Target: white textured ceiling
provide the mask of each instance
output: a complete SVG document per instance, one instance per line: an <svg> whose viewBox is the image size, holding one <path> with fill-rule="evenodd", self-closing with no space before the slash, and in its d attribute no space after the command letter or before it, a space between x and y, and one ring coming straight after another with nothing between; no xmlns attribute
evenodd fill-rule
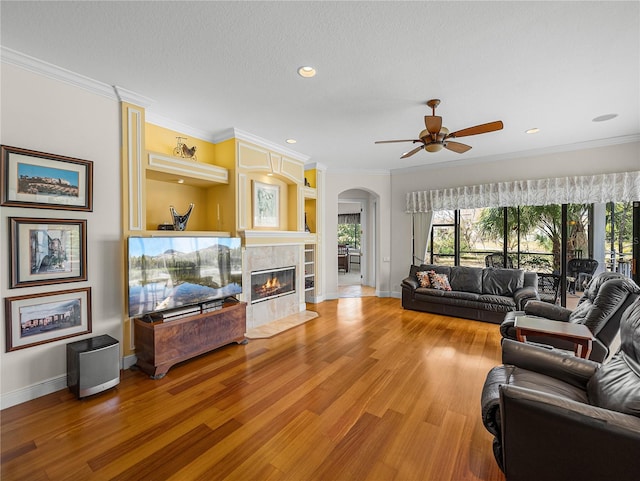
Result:
<svg viewBox="0 0 640 481"><path fill-rule="evenodd" d="M291 148L334 170L393 170L435 163L488 159L603 141L612 142L638 137L640 130L640 3L603 1L477 2L326 2L185 2L12 2L3 0L0 5L2 46L111 85L116 85L154 100L147 110L154 117L179 122L210 134L212 138L232 127L284 146L288 137L299 141ZM443 100L437 112L451 131L495 120L503 120L504 130L458 140L474 147L466 154L421 152L405 160L398 157L413 144L374 145L375 140L415 138L424 127L423 115L431 113L424 103L432 97ZM319 73L314 79L302 79L295 71L302 65L313 65ZM607 122L592 122L593 117L616 112L619 117ZM538 135L523 134L531 126L542 129Z"/></svg>

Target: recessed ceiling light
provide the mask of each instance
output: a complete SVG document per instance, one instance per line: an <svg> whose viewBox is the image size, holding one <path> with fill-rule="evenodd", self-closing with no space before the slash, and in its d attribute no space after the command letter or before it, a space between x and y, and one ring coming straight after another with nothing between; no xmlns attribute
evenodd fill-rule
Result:
<svg viewBox="0 0 640 481"><path fill-rule="evenodd" d="M314 77L316 75L316 71L313 67L309 66L303 66L298 69L298 74L303 77L308 78Z"/></svg>
<svg viewBox="0 0 640 481"><path fill-rule="evenodd" d="M297 140L290 138L288 140L287 138L285 142L289 144L293 144L297 143Z"/></svg>
<svg viewBox="0 0 640 481"><path fill-rule="evenodd" d="M541 130L538 128L533 128L526 130L525 133L530 134L535 134L539 132Z"/></svg>
<svg viewBox="0 0 640 481"><path fill-rule="evenodd" d="M591 120L594 122L601 122L610 120L615 118L619 115L617 114L611 113L613 114L607 114L599 116L596 117Z"/></svg>
<svg viewBox="0 0 640 481"><path fill-rule="evenodd" d="M185 182L184 179L181 178L177 180L178 185L179 184L183 184Z"/></svg>

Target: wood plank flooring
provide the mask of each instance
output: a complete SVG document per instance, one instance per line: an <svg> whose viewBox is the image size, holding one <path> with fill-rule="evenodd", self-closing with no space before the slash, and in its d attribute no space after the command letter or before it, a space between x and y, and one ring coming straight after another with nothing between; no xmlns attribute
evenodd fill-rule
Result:
<svg viewBox="0 0 640 481"><path fill-rule="evenodd" d="M252 340L246 345L230 345L172 368L164 379L153 381L140 371L126 370L118 387L79 402L66 389L1 411L1 480L195 480L326 481L504 480L491 453L491 438L480 421L480 395L486 372L500 361L498 325L403 310L399 298L344 298L310 306L320 317L269 339Z"/></svg>

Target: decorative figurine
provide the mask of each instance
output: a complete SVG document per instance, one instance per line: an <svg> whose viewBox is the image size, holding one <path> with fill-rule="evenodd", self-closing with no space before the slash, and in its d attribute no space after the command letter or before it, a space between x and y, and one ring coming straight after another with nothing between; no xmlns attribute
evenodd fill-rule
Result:
<svg viewBox="0 0 640 481"><path fill-rule="evenodd" d="M185 158L189 158L195 161L198 161L195 153L198 147L194 146L190 148L183 142L188 138L180 137L176 137L177 141L177 145L173 152L174 156Z"/></svg>
<svg viewBox="0 0 640 481"><path fill-rule="evenodd" d="M195 204L191 203L190 204L189 208L186 213L181 215L177 213L173 205L169 206L170 212L173 218L173 222L174 230L179 231L183 231L185 230L194 205Z"/></svg>

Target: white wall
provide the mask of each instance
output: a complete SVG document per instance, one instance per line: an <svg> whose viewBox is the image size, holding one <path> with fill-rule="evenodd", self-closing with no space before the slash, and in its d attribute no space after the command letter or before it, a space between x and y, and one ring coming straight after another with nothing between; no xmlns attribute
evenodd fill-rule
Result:
<svg viewBox="0 0 640 481"><path fill-rule="evenodd" d="M0 234L0 292L2 298L91 286L92 290L93 333L81 336L5 353L5 329L0 329L0 404L2 408L66 387L66 343L107 333L117 339L122 340L122 312L123 298L121 228L120 121L119 104L115 96L110 98L3 63L0 80L1 123L0 142L6 145L94 161L93 213L45 209L0 207ZM9 267L6 261L9 257L7 218L16 216L73 219L87 219L87 264L88 281L27 288L9 289Z"/></svg>
<svg viewBox="0 0 640 481"><path fill-rule="evenodd" d="M391 175L391 187L392 197L390 229L392 233L392 241L391 290L394 297L401 297L400 281L407 276L411 262L411 216L405 213L406 196L408 192L514 180L535 179L632 171L640 170L640 142L629 143L582 149L566 152L550 153L533 156L499 160L480 164L470 161L448 166L438 165L420 170L396 171Z"/></svg>

